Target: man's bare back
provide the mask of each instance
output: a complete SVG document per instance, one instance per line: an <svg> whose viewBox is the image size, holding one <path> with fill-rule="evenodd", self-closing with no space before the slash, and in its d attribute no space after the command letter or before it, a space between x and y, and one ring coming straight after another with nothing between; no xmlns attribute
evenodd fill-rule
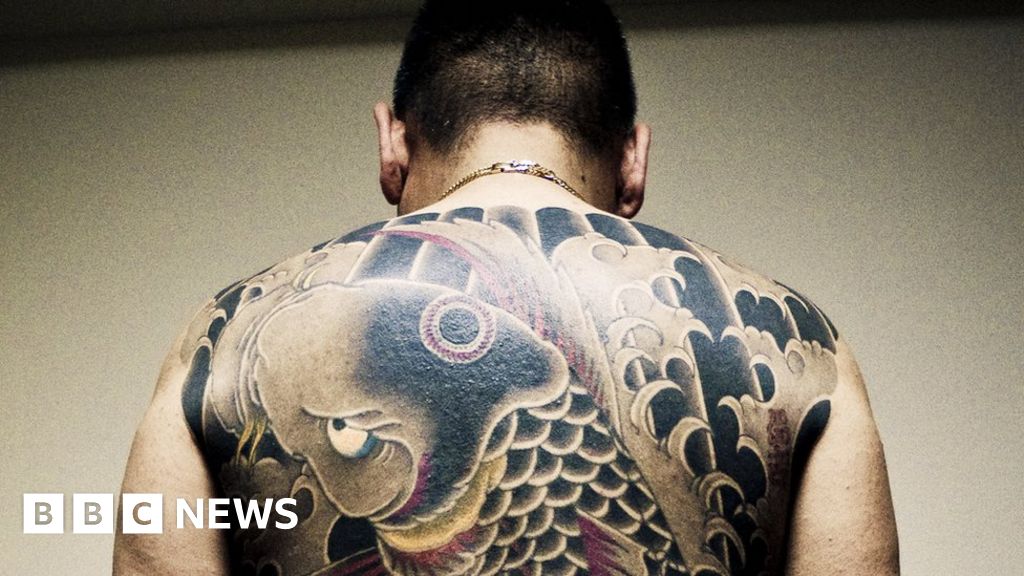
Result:
<svg viewBox="0 0 1024 576"><path fill-rule="evenodd" d="M222 495L244 499L296 498L297 527L240 530L231 535L232 559L251 573L300 574L320 573L487 574L509 571L537 574L775 574L785 554L791 500L812 446L830 417L829 396L837 386L836 332L815 306L792 290L745 270L710 250L663 231L595 211L505 206L422 213L363 228L269 269L224 291L194 322L181 349L190 369L182 387L182 409Z"/></svg>
<svg viewBox="0 0 1024 576"><path fill-rule="evenodd" d="M395 82L393 105L375 105L382 194L401 216L328 242L226 289L199 314L168 359L129 457L123 491L162 493L167 501L229 497L241 508L276 501L274 511L295 521L221 532L186 527L155 538L119 533L115 542L114 574L497 574L895 574L898 570L896 537L882 451L862 381L849 351L820 311L798 293L725 260L712 251L658 229L629 222L643 204L652 129L635 119L636 97L622 30L607 5L597 0L501 4L427 1L410 30Z"/></svg>

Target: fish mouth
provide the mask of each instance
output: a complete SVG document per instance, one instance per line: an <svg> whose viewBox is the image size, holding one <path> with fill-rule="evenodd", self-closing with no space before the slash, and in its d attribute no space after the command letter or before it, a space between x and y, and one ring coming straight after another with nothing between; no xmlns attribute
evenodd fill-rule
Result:
<svg viewBox="0 0 1024 576"><path fill-rule="evenodd" d="M471 529L476 523L488 493L498 485L504 476L506 468L506 458L498 458L481 465L468 484L465 490L448 509L429 520L407 528L394 528L378 525L378 537L391 548L397 551L412 553L429 551L439 548L450 542L457 536Z"/></svg>

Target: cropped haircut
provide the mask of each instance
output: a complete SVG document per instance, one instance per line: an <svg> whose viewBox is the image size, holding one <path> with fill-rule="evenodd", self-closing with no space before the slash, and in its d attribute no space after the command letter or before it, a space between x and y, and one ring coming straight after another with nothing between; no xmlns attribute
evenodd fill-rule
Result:
<svg viewBox="0 0 1024 576"><path fill-rule="evenodd" d="M431 149L443 153L455 153L481 124L498 121L519 124L547 122L557 129L569 143L596 157L613 157L632 128L636 111L636 97L627 47L620 24L606 4L597 0L525 0L509 2L426 0L407 37L392 93L396 117L406 123L413 142L424 141Z"/></svg>

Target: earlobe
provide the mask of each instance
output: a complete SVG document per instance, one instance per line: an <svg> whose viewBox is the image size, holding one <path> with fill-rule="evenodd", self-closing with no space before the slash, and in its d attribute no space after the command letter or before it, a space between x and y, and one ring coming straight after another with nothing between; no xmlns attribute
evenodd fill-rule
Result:
<svg viewBox="0 0 1024 576"><path fill-rule="evenodd" d="M408 150L405 139L405 126L403 122L397 119L389 106L385 102L380 102L375 105L373 113L378 132L380 164L380 174L379 178L382 192L387 201L393 205L397 205L401 200L409 164Z"/></svg>
<svg viewBox="0 0 1024 576"><path fill-rule="evenodd" d="M637 214L643 203L645 190L647 166L651 137L651 129L647 124L638 122L624 144L619 176L619 188L616 201L616 214L626 218L631 218Z"/></svg>

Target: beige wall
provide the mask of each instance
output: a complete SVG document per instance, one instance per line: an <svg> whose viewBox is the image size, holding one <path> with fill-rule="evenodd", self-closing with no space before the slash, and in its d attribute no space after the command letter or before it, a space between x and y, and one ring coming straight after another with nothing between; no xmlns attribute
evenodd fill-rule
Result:
<svg viewBox="0 0 1024 576"><path fill-rule="evenodd" d="M656 128L649 201L640 218L707 243L807 293L828 312L859 354L888 452L906 574L1011 574L1024 562L1021 550L1024 388L1021 360L1024 270L1024 25L1020 22L987 23L980 21L634 30L631 35L643 116ZM116 492L133 429L146 405L160 362L176 333L204 299L232 280L369 220L391 214L375 190L375 151L369 106L387 95L399 48L394 41L318 42L303 48L301 28L271 48L179 52L172 39L130 56L70 59L0 68L0 384L5 455L0 472L0 548L5 574L103 573L109 569L109 536L21 536L22 492ZM339 27L332 36L343 38L356 29Z"/></svg>

